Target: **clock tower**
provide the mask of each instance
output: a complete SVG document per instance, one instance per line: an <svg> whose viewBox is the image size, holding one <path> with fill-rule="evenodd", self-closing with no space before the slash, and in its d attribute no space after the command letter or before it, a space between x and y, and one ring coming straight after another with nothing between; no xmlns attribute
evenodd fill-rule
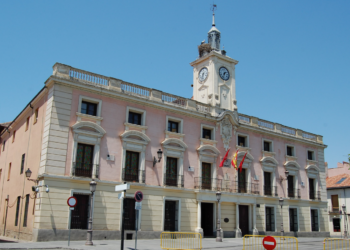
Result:
<svg viewBox="0 0 350 250"><path fill-rule="evenodd" d="M212 27L208 33L208 43L203 42L198 46L199 58L191 63L193 70L193 99L195 100L212 106L212 115L217 115L222 112L222 109L226 109L232 111L237 111L237 104L235 92L235 65L239 62L226 55L226 51L220 49L221 32L215 27L215 15L213 12L213 18Z"/></svg>

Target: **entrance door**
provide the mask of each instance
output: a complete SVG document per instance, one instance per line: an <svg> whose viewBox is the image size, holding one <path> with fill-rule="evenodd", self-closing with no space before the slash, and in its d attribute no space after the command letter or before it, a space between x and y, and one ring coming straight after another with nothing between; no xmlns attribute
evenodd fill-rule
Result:
<svg viewBox="0 0 350 250"><path fill-rule="evenodd" d="M209 163L202 163L202 189L206 189L211 190L211 164Z"/></svg>
<svg viewBox="0 0 350 250"><path fill-rule="evenodd" d="M71 214L71 229L87 229L87 225L89 213L89 200L90 196L88 195L76 194L72 195L77 199L77 204Z"/></svg>
<svg viewBox="0 0 350 250"><path fill-rule="evenodd" d="M127 230L135 230L135 222L136 218L135 213L135 199L127 198L123 200L124 218L124 229Z"/></svg>
<svg viewBox="0 0 350 250"><path fill-rule="evenodd" d="M245 193L247 192L246 187L247 186L246 183L246 169L242 169L242 171L237 171L238 173L238 193Z"/></svg>
<svg viewBox="0 0 350 250"><path fill-rule="evenodd" d="M297 209L295 208L290 208L289 211L290 227L290 232L297 232L298 230L297 212Z"/></svg>
<svg viewBox="0 0 350 250"><path fill-rule="evenodd" d="M268 195L271 196L272 194L271 176L271 173L269 172L264 172L264 195Z"/></svg>
<svg viewBox="0 0 350 250"><path fill-rule="evenodd" d="M177 221L176 218L176 201L167 201L169 200L165 201L165 210L164 227L164 231L177 231L176 228Z"/></svg>
<svg viewBox="0 0 350 250"><path fill-rule="evenodd" d="M213 203L202 203L201 206L201 223L204 235L204 236L209 237L213 236L214 231L213 226Z"/></svg>
<svg viewBox="0 0 350 250"><path fill-rule="evenodd" d="M242 233L242 237L247 234L249 234L249 211L248 206L244 205L239 205L239 228L240 228Z"/></svg>

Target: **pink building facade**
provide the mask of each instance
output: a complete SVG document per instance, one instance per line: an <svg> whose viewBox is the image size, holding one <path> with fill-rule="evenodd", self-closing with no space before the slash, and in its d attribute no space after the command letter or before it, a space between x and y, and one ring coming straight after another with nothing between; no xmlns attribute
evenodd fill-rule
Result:
<svg viewBox="0 0 350 250"><path fill-rule="evenodd" d="M159 237L161 231L177 231L200 232L206 237L214 236L218 226L216 222L220 219L220 230L224 237L241 237L246 234L280 234L280 226L283 222L285 235L312 236L329 236L327 208L326 173L322 136L243 114L238 112L235 90L235 68L238 62L226 55L226 51L220 50L220 31L213 25L208 34L208 43L202 43L199 47L200 58L191 63L194 70L193 85L193 100L152 89L56 63L53 67L53 74L45 81L45 86L1 134L0 174L1 190L0 214L3 218L0 232L7 236L38 241L67 239L69 226L74 231L72 240L85 239L89 211L93 208L93 219L94 239L111 239L120 237L122 209L127 212L126 234L134 238L135 217L133 193L139 189L145 194L139 222L139 238ZM230 164L233 153L239 150L238 161L247 153L242 172L236 171ZM113 187L124 182L130 183L131 188L124 199L120 200ZM71 216L66 201L71 196L78 198L78 206ZM90 202L89 182L93 179L97 182L97 189L93 196L93 203ZM218 167L228 148L229 158L222 167ZM38 182L27 180L25 174L29 168L32 173L30 178ZM216 198L216 192L221 192L220 202ZM283 199L283 207L279 205L279 199Z"/></svg>

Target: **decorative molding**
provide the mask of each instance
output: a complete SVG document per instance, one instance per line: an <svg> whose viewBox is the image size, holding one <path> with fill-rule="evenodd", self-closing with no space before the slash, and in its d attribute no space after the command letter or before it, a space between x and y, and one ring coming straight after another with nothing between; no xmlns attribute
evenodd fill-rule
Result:
<svg viewBox="0 0 350 250"><path fill-rule="evenodd" d="M123 141L127 141L127 139L134 141L136 141L136 139L129 139L128 137L132 136L136 136L141 138L142 140L148 144L151 140L147 135L139 131L133 130L129 130L127 131L126 131L122 134L120 136Z"/></svg>
<svg viewBox="0 0 350 250"><path fill-rule="evenodd" d="M199 154L205 155L212 156L216 157L220 155L220 151L215 147L211 145L202 145L196 150L200 153ZM203 151L208 150L209 150L213 152L212 154L205 152Z"/></svg>
<svg viewBox="0 0 350 250"><path fill-rule="evenodd" d="M172 149L176 148L176 146L172 146L168 144L178 144L180 146L178 150L185 151L188 147L182 140L175 138L167 138L161 143L163 146L164 147L171 147Z"/></svg>
<svg viewBox="0 0 350 250"><path fill-rule="evenodd" d="M179 133L168 131L166 130L165 132L166 138L170 138L181 139L179 140L183 141L183 136L184 138L185 134Z"/></svg>
<svg viewBox="0 0 350 250"><path fill-rule="evenodd" d="M141 133L145 133L145 132L148 127L146 126L139 125L130 123L125 122L127 123L124 123L125 127L125 131L128 131L134 129L137 131L140 130L143 132Z"/></svg>
<svg viewBox="0 0 350 250"><path fill-rule="evenodd" d="M263 159L265 157L269 157L274 158L275 156L275 152L266 151L262 151Z"/></svg>
<svg viewBox="0 0 350 250"><path fill-rule="evenodd" d="M231 122L227 115L221 122L220 125L220 133L222 137L222 139L224 146L225 150L227 150L229 149L229 145L232 138L232 131L233 127Z"/></svg>
<svg viewBox="0 0 350 250"><path fill-rule="evenodd" d="M89 134L93 136L102 137L106 132L101 126L96 123L88 121L80 121L73 125L72 128L75 133L79 133ZM97 131L95 132L88 130L80 129L84 127L88 127L93 129Z"/></svg>
<svg viewBox="0 0 350 250"><path fill-rule="evenodd" d="M317 174L321 171L320 170L316 165L308 165L305 169L308 173L309 174Z"/></svg>
<svg viewBox="0 0 350 250"><path fill-rule="evenodd" d="M278 164L277 160L276 159L272 157L267 156L265 157L264 157L260 160L261 164L265 164L264 165L276 167Z"/></svg>
<svg viewBox="0 0 350 250"><path fill-rule="evenodd" d="M81 112L76 112L77 118L78 116L78 121L81 121L82 118L93 120L96 122L100 121L99 122L103 120L103 118L99 116L94 116L86 114L80 113Z"/></svg>
<svg viewBox="0 0 350 250"><path fill-rule="evenodd" d="M202 145L213 145L211 146L216 147L217 142L216 140L212 140L203 138L200 138L201 144Z"/></svg>

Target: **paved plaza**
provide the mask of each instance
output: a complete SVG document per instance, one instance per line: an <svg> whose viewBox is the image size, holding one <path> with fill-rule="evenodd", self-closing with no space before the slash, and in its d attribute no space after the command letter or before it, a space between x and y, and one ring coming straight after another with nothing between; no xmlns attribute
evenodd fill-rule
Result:
<svg viewBox="0 0 350 250"><path fill-rule="evenodd" d="M26 242L22 241L18 242L10 242L14 240L10 239L11 238L0 237L0 249L66 249L83 250L87 249L116 250L120 249L120 240L108 240L94 241L94 246L85 246L85 241L72 241L69 248L66 241L38 242ZM234 250L239 250L243 249L243 239L230 238L224 239L224 242L219 243L215 242L215 238L207 239L203 239L203 249L210 250L218 249L223 250L233 249ZM323 238L298 238L299 244L299 249L304 250L323 250ZM138 240L137 249L142 250L160 250L160 240ZM135 240L125 240L124 250L135 250Z"/></svg>

